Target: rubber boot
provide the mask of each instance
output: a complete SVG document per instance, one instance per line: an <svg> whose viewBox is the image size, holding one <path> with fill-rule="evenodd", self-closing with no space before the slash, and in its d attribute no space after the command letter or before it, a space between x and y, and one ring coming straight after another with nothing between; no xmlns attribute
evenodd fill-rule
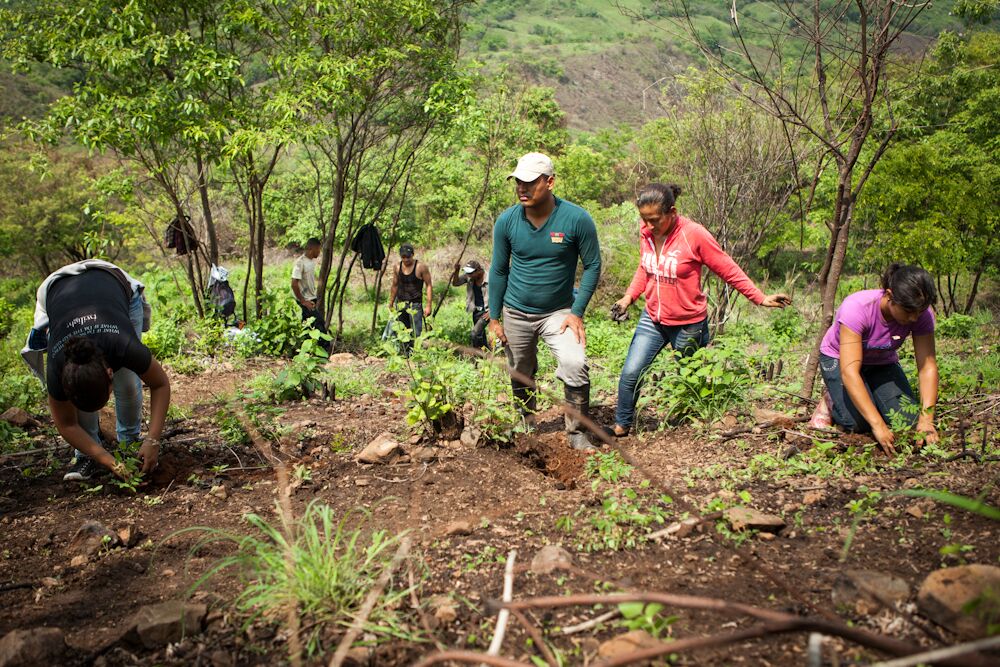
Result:
<svg viewBox="0 0 1000 667"><path fill-rule="evenodd" d="M597 448L591 441L588 433L578 416L567 411L565 415L565 428L570 446L574 449L581 450L596 450ZM565 398L567 405L584 417L589 417L590 384L577 387L565 386Z"/></svg>
<svg viewBox="0 0 1000 667"><path fill-rule="evenodd" d="M535 431L535 414L537 410L537 401L535 393L527 386L515 380L511 380L513 395L518 410L521 415L525 434Z"/></svg>

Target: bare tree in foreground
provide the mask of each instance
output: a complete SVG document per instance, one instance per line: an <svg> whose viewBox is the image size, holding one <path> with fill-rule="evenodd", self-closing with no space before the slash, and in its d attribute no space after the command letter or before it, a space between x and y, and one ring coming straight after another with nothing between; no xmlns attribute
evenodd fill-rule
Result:
<svg viewBox="0 0 1000 667"><path fill-rule="evenodd" d="M827 159L836 170L836 184L831 216L826 222L830 235L818 281L822 296L822 327L808 360L802 391L810 396L816 375L820 339L833 320L835 297L848 246L849 231L855 204L872 170L883 155L898 127L892 108L899 92L887 71L898 43L920 14L931 4L927 1L873 0L774 0L756 3L753 15L742 14L735 0L730 8L731 43L724 45L697 24L689 0L673 0L674 22L701 50L712 70L729 80L749 99L783 122L790 133L804 131L820 144L820 165ZM811 192L821 172L817 170Z"/></svg>

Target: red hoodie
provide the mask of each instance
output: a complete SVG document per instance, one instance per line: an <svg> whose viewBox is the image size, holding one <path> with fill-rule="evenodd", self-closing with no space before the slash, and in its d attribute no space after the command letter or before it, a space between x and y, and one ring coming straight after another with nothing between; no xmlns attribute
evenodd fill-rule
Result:
<svg viewBox="0 0 1000 667"><path fill-rule="evenodd" d="M664 242L657 259L652 230L644 224L640 234L640 263L626 293L635 301L643 293L646 301L646 309L653 321L666 325L683 325L697 322L707 317L707 299L700 286L702 265L706 266L755 304L761 304L765 296L703 226L679 215L677 222Z"/></svg>

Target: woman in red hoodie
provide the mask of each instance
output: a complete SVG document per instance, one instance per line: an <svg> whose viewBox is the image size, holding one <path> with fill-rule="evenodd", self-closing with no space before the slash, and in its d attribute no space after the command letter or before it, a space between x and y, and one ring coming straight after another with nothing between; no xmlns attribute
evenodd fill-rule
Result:
<svg viewBox="0 0 1000 667"><path fill-rule="evenodd" d="M702 267L706 266L755 304L767 307L782 308L792 302L785 294L764 295L703 226L678 214L674 201L681 192L680 186L654 183L646 186L639 193L636 203L643 223L640 234L640 263L624 296L614 305L623 313L641 294L645 296L646 306L641 315L620 376L614 433L618 437L627 435L633 422L641 377L667 343L684 356L709 343L707 299L701 288Z"/></svg>

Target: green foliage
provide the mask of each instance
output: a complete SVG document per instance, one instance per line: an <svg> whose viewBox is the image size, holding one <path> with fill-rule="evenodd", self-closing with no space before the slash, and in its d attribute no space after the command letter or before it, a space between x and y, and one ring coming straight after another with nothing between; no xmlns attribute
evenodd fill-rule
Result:
<svg viewBox="0 0 1000 667"><path fill-rule="evenodd" d="M184 334L181 326L172 319L165 317L154 317L151 323L149 331L143 334L143 342L150 350L155 358L161 361L168 360L180 354L185 342Z"/></svg>
<svg viewBox="0 0 1000 667"><path fill-rule="evenodd" d="M678 615L663 616L664 605L658 603L626 602L618 604L618 608L623 618L620 625L629 630L644 630L656 639L660 639L669 635L670 626L678 620Z"/></svg>
<svg viewBox="0 0 1000 667"><path fill-rule="evenodd" d="M6 338L10 333L14 323L15 308L11 303L4 298L0 296L0 339Z"/></svg>
<svg viewBox="0 0 1000 667"><path fill-rule="evenodd" d="M231 532L201 527L184 530L201 532L204 536L192 550L192 556L214 544L232 545L236 552L217 561L194 585L200 588L211 578L228 569L235 570L244 585L231 604L245 618L244 628L259 620L275 624L282 623L290 601L295 600L301 618L307 652L311 657L325 650L324 639L336 629L349 626L381 572L388 566L400 538L381 530L373 530L362 522L355 527L350 524L360 512L349 512L340 518L330 506L313 501L287 531L256 514L245 514L248 532ZM376 604L364 628L380 640L393 639L420 641L406 627L398 607L410 590L390 584Z"/></svg>
<svg viewBox="0 0 1000 667"><path fill-rule="evenodd" d="M28 372L10 372L4 378L0 386L0 412L10 407L18 407L30 411L37 410L44 401L46 394L44 389L39 380Z"/></svg>
<svg viewBox="0 0 1000 667"><path fill-rule="evenodd" d="M214 420L218 427L220 436L225 443L231 446L242 446L251 444L251 439L238 417L223 409L215 414Z"/></svg>
<svg viewBox="0 0 1000 667"><path fill-rule="evenodd" d="M299 350L313 329L301 321L301 313L284 291L265 290L261 298L263 312L262 317L247 325L246 329L253 334L253 340L257 341L257 352L273 356L284 356Z"/></svg>
<svg viewBox="0 0 1000 667"><path fill-rule="evenodd" d="M729 411L745 402L753 385L752 375L745 354L738 348L723 339L711 346L699 349L686 358L675 354L671 364L667 365L662 378L646 383L643 396L639 400L640 407L648 406L667 423L686 421L694 423L709 424L719 419Z"/></svg>
<svg viewBox="0 0 1000 667"><path fill-rule="evenodd" d="M273 394L276 400L282 401L293 400L309 396L319 391L322 385L321 372L328 355L321 345L320 340L329 340L330 336L310 327L307 333L307 338L302 344L299 351L289 364L276 374L274 381Z"/></svg>
<svg viewBox="0 0 1000 667"><path fill-rule="evenodd" d="M940 318L936 321L935 328L935 334L949 338L954 338L967 339L971 338L976 324L975 318L971 316L958 313L954 313L949 316Z"/></svg>

